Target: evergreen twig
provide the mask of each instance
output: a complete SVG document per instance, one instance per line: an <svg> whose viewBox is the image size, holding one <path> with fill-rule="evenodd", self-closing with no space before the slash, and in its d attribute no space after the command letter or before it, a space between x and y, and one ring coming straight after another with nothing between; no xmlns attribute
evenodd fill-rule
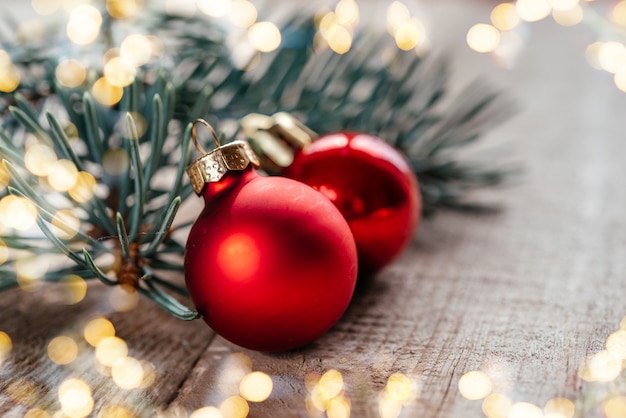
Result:
<svg viewBox="0 0 626 418"><path fill-rule="evenodd" d="M174 231L190 227L191 221L172 226L179 207L194 191L185 180L185 169L191 160L191 122L201 116L233 123L249 113L293 112L318 134L347 129L379 135L406 155L419 179L425 212L444 207L470 211L481 208L466 198L472 190L500 184L510 176L510 167L466 163L461 151L481 140L486 129L510 113L501 96L488 88L467 89L448 106L441 105L449 96L450 71L444 61L429 62L410 52L397 52L387 60L391 40L367 31L354 39L352 51L341 56L330 51L321 52L312 47L317 28L309 16L294 15L282 28L291 37L277 51L263 55L258 69L245 71L233 64L226 33L212 21L198 17L186 18L155 12L146 17L144 29L165 39L174 46L164 58L140 68L136 78L124 91L122 102L112 107L99 104L89 91L90 83L104 71L92 66L83 85L72 88L62 87L53 74L61 56L55 35L27 45L11 39L0 39L0 44L20 70L23 79L15 93L0 94L0 156L12 182L8 192L33 202L41 235L8 232L0 239L14 253L0 270L0 290L19 285L12 265L21 252L44 254L56 251L74 264L50 270L43 279L55 282L72 273L87 279L97 278L105 284L131 286L180 319L190 320L199 316L168 294L166 289L185 295L184 289L164 278L183 271L184 245L174 237ZM79 172L88 171L99 184L88 202L76 201L69 192L50 191L45 185L46 179L28 172L24 161L27 143L33 140L27 132L54 149L58 157L71 161ZM110 50L117 28L116 19L105 17L99 47ZM130 161L120 172L108 172L102 161L114 151ZM55 217L58 209L73 209L82 222L78 231ZM175 172L172 186L164 188L158 178L165 171ZM106 268L97 266L95 260L106 254L115 256L115 262ZM51 226L53 222L63 233L75 233L71 239L61 239ZM145 120L146 133L137 129L136 114ZM223 143L240 134L234 129ZM68 135L68 125L77 135Z"/></svg>

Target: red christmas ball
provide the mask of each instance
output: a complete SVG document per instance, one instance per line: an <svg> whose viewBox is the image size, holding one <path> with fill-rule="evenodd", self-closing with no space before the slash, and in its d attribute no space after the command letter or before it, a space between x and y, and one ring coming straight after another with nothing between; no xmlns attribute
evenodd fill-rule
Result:
<svg viewBox="0 0 626 418"><path fill-rule="evenodd" d="M251 165L240 171L221 170L226 172L221 179L203 184L201 193L205 201L205 207L191 229L187 243L184 263L186 283L193 303L208 325L225 339L246 348L263 351L283 351L307 344L325 332L342 316L350 301L355 287L357 271L356 247L350 229L341 214L327 199L307 185L287 178L259 176ZM202 170L220 171L218 165L210 162Z"/></svg>
<svg viewBox="0 0 626 418"><path fill-rule="evenodd" d="M283 175L310 185L331 200L347 220L355 239L359 261L359 271L366 274L375 272L390 262L408 245L421 218L421 199L416 178L404 156L383 140L374 136L360 133L335 133L320 137L298 151L292 164L284 170Z"/></svg>

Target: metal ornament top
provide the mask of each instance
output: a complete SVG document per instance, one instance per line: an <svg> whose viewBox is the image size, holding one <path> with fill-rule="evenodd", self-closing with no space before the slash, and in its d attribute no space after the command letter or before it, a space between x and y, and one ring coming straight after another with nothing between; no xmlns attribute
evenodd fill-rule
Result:
<svg viewBox="0 0 626 418"><path fill-rule="evenodd" d="M211 125L207 122L201 119L197 119L192 126L192 138L196 147L203 155L203 156L196 160L186 169L193 189L196 194L200 195L206 183L217 182L221 180L228 171L240 171L245 169L251 164L256 167L261 166L258 158L250 147L247 142L241 141L234 141L228 144L221 145L217 135ZM196 134L195 127L197 123L201 123L209 129L212 135L216 145L216 149L208 152L202 148L197 139Z"/></svg>
<svg viewBox="0 0 626 418"><path fill-rule="evenodd" d="M305 147L319 136L291 114L284 112L279 112L270 116L254 113L249 114L242 118L240 122L243 132L247 135L250 145L263 162L263 170L273 174L278 174L293 163L295 154L299 150Z"/></svg>

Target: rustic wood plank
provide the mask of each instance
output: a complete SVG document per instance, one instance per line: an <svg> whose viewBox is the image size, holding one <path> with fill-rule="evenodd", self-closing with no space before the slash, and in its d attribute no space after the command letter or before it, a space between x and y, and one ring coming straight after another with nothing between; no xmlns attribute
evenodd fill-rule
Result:
<svg viewBox="0 0 626 418"><path fill-rule="evenodd" d="M14 344L13 353L0 369L0 416L21 417L30 408L39 408L54 412L60 408L57 391L63 380L74 377L84 380L92 389L95 402L94 411L100 411L108 406L119 405L137 416L151 416L166 408L198 358L213 338L213 333L199 321L184 324L142 298L132 312L114 312L108 302L111 290L95 282L89 289L86 299L76 305L66 306L53 303L46 297L50 290L27 293L17 289L4 293L0 299L0 329L10 336ZM121 390L109 376L101 374L98 370L105 369L110 373L110 368L95 368L94 349L82 337L83 328L88 321L97 317L104 317L110 320L116 329L116 335L128 343L128 355L154 365L155 382L145 389ZM66 366L56 365L47 357L47 346L50 340L59 335L66 335L75 339L79 347L79 354L76 360Z"/></svg>
<svg viewBox="0 0 626 418"><path fill-rule="evenodd" d="M542 407L551 397L563 396L575 401L586 417L600 416L591 394L609 395L611 386L583 382L578 376L579 363L587 355L602 350L607 336L617 328L626 311L615 296L624 292L624 249L626 194L622 184L626 174L623 158L626 148L614 109L624 108L626 100L613 84L583 63L583 47L572 44L571 33L548 22L533 25L536 30L518 67L509 73L494 69L468 51L456 49L461 76L474 78L481 70L512 89L524 108L524 113L492 135L516 139L515 148L527 167L522 184L497 196L503 212L476 216L445 213L424 223L413 246L401 259L362 287L344 318L329 333L305 349L279 356L243 351L218 338L198 363L203 368L192 374L175 403L191 409L223 399L218 393L219 369L232 353L242 352L251 358L254 368L270 374L280 387L267 402L251 406L251 416L307 416L304 403L308 395L304 382L307 372L337 369L343 373L354 416L377 416L379 394L391 374L401 372L421 383L420 397L405 407L402 416L443 417L482 416L480 402L466 401L456 389L460 377L469 370L485 370L494 379L495 390L507 393L513 401L532 402ZM462 38L462 29L489 16L487 6L474 2L442 2L439 18L447 23L433 29L445 32L444 40ZM197 395L200 382L213 382L204 388L205 398ZM450 13L455 7L468 13Z"/></svg>
<svg viewBox="0 0 626 418"><path fill-rule="evenodd" d="M275 388L267 401L249 404L251 417L307 417L306 401L312 394L304 381L335 368L342 374L353 417L379 417L379 395L393 373L403 373L418 386L417 397L402 408L402 417L481 417L481 402L465 400L457 389L459 379L469 370L483 370L491 376L495 390L505 393L514 401L532 402L542 407L552 397L563 396L578 402L581 417L602 417L593 398L610 394L610 385L583 382L576 373L583 357L602 350L607 336L617 328L626 311L621 300L626 274L626 190L622 184L626 174L626 146L619 112L626 107L626 96L616 90L610 79L585 65L582 48L571 36L584 37L584 29L563 29L548 21L532 25L533 34L513 71L497 70L485 56L479 56L458 45L469 25L487 19L491 3L450 0L432 5L434 45L454 51L458 85L480 73L510 90L522 102L523 114L490 134L494 138L514 139L515 152L527 167L521 184L484 199L499 202L503 211L479 215L444 213L423 223L414 243L402 257L374 278L362 282L346 316L327 334L306 348L282 354L257 353L241 349L217 337L200 321L182 324L143 300L131 313L113 313L106 302L109 289L97 284L90 287L86 300L72 307L49 303L45 294L31 294L16 290L0 294L0 329L11 336L15 345L12 355L0 368L0 416L21 417L29 406L50 407L51 413L58 409L56 391L63 378L79 375L94 389L95 415L111 404L121 404L140 417L150 417L165 409L163 416L185 416L200 407L218 404L239 391L238 380L248 371L262 371L271 376ZM148 389L122 390L93 368L93 351L78 335L86 319L105 315L128 344L131 355L154 364L158 376ZM69 366L58 366L48 361L45 349L50 338L60 334L74 335L81 346L81 356ZM35 396L16 397L11 385L21 381L34 382ZM233 367L249 359L250 367Z"/></svg>

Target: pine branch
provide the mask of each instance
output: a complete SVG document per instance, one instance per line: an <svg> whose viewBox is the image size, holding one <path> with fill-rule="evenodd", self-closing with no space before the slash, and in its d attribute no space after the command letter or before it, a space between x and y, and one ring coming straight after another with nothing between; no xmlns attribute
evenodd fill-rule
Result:
<svg viewBox="0 0 626 418"><path fill-rule="evenodd" d="M284 111L296 114L308 127L321 134L337 131L360 131L380 136L405 154L411 163L419 180L426 214L442 207L474 210L474 204L468 204L467 197L472 190L501 185L519 170L509 165L495 166L488 159L481 162L464 161L462 151L482 141L488 129L512 116L515 110L513 103L483 83L474 83L454 99L448 94L450 74L445 60L428 63L411 52L398 51L390 62L385 62L382 56L392 40L366 34L355 39L352 50L341 57L329 50L319 54L312 46L316 28L311 20L294 19L281 30L297 35L289 48L285 47L264 57L269 63L247 73L233 69L225 80L209 85L213 91L213 99L228 94L231 100L221 107L212 102L214 115L220 119L239 119L251 111L268 114ZM211 78L213 67L203 65L212 59L209 52L197 57L198 68L178 84L180 101L177 108L180 113L193 106L192 99L198 94L194 87ZM174 36L189 44L201 44L200 36L182 30ZM440 164L452 163L458 168L454 171L437 169ZM444 101L450 101L453 105L443 106Z"/></svg>
<svg viewBox="0 0 626 418"><path fill-rule="evenodd" d="M20 108L12 107L9 116L1 121L9 130L1 135L0 155L12 184L8 190L16 196L30 201L37 209L37 224L43 236L33 237L21 234L7 235L2 238L5 245L15 251L46 254L55 252L75 265L51 270L45 273L45 281L57 281L72 271L86 279L96 278L108 285L123 285L133 287L177 317L188 320L198 315L167 295L161 288L185 294L180 287L161 278L147 283L145 270L153 263L161 270L181 273L183 264L171 261L165 262L159 258L161 249L179 254L183 245L174 240L170 234L171 226L182 200L176 193L186 191L184 185L184 170L189 163L191 135L188 125L180 139L171 137L169 127L177 122L168 119L171 89L166 81L160 89L152 90L150 100L153 105L146 109L145 120L153 119L146 132L140 135L131 114L98 105L88 92L77 99L85 106L82 112L66 112L75 125L84 127L83 136L79 137L82 146L71 143L61 122L63 115L54 115L51 110L31 107L28 103L20 102ZM74 200L69 192L41 189L46 177L31 173L25 163L26 147L11 139L27 132L35 133L39 140L54 148L58 158L67 158L80 171L90 170L93 177L107 188L108 194L101 196L96 194L87 202ZM101 165L107 152L124 149L129 157L129 165L123 173L109 173ZM163 169L172 167L176 173L173 186L165 190L152 190L147 186ZM18 286L15 274L9 274L17 257L6 262L0 278L0 289ZM79 230L62 221L56 214L59 210L68 208L81 217ZM143 165L140 144L156 147L150 155L157 157L149 164ZM102 267L95 261L102 254L112 254L118 259L112 266ZM134 102L128 105L130 110L147 99L145 89L136 87ZM161 207L151 202L164 197L169 198L164 210L150 210L149 207ZM169 160L163 150L167 147L173 152L177 150L181 158ZM43 126L37 113L45 113L48 126ZM168 106L162 106L161 97L168 97ZM72 239L60 238L55 228ZM81 210L89 207L97 209L94 216L90 210ZM131 207L126 204L129 198L135 200ZM65 90L58 95L70 97ZM110 132L104 138L102 132Z"/></svg>
<svg viewBox="0 0 626 418"><path fill-rule="evenodd" d="M511 114L508 102L488 86L468 90L453 98L449 92L450 72L444 60L423 59L396 49L390 38L366 30L354 39L352 50L344 56L312 47L317 28L311 16L295 15L283 26L284 42L277 51L263 55L257 69L246 71L233 64L226 32L214 21L200 17L184 18L157 12L144 15L144 30L163 39L170 49L164 58L140 67L133 83L125 87L121 102L110 107L98 103L90 91L91 84L104 70L92 63L87 81L74 88L63 87L55 77L64 35L49 27L49 36L26 45L10 38L0 41L23 78L16 91L0 95L0 155L11 177L11 194L30 201L37 209L38 237L11 230L1 238L12 251L45 254L55 252L73 264L48 271L44 280L55 281L70 273L112 285L131 286L180 319L197 319L197 313L183 306L164 290L185 294L185 290L155 273L181 274L184 245L175 238L173 232L191 225L185 222L173 227L179 206L194 192L183 174L191 158L191 121L201 117L234 125L250 112L272 114L281 111L292 112L318 133L353 130L380 136L406 155L418 177L426 213L441 207L469 210L478 209L467 197L472 190L499 185L511 176L512 169L506 165L473 163L462 154L483 139L487 129ZM46 185L47 177L29 172L24 161L32 136L53 149L59 159L69 160L80 173L89 173L97 183L90 199L77 199L67 190L55 191ZM107 15L94 50L110 50L114 36L125 28ZM18 285L14 272L15 256L0 271L0 289ZM70 209L81 220L78 231L58 220L57 211ZM102 163L111 155L126 156L129 164L112 173ZM106 253L117 258L110 267L96 264ZM232 128L222 142L228 142L241 133ZM160 186L164 172L168 172L170 187ZM64 239L57 228L64 234L75 233L71 239ZM139 120L146 131L138 130Z"/></svg>

